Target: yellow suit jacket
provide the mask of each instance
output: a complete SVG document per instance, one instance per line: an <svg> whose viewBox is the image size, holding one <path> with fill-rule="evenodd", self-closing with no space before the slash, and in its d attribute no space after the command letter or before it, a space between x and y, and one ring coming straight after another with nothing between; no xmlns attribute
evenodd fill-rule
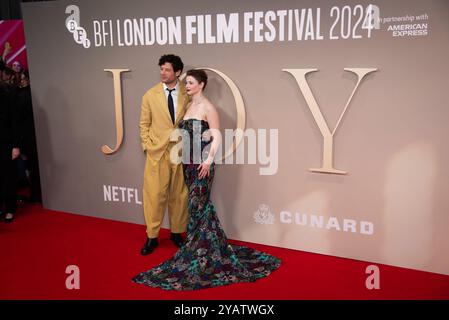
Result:
<svg viewBox="0 0 449 320"><path fill-rule="evenodd" d="M179 81L179 89L175 124L172 123L164 90L162 83L159 83L147 91L142 98L140 121L139 125L140 129L140 135L143 151L146 151L153 160L159 161L169 144L170 139L170 135L177 126L184 116L188 99L184 85Z"/></svg>

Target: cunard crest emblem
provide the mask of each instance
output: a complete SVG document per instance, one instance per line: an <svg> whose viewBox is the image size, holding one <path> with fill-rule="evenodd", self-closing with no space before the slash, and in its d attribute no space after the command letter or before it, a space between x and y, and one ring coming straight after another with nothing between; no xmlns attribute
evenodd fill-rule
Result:
<svg viewBox="0 0 449 320"><path fill-rule="evenodd" d="M253 216L256 222L260 224L273 224L274 222L274 215L271 213L270 208L268 205L262 204L258 207L260 208L255 212Z"/></svg>

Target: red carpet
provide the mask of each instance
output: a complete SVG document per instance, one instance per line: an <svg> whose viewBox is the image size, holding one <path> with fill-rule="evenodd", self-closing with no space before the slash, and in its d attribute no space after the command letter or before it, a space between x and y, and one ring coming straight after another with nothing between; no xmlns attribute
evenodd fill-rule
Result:
<svg viewBox="0 0 449 320"><path fill-rule="evenodd" d="M449 276L429 273L382 265L378 265L380 269L380 290L368 290L365 286L366 275L365 270L370 263L254 244L245 244L275 255L282 259L282 266L270 276L253 283L239 284L191 292L172 292L136 284L131 281L132 277L142 271L150 268L172 256L176 250L168 238L168 230L163 230L160 237L160 246L153 254L143 257L139 252L145 238L145 226L46 210L37 205L22 205L19 210L13 223L7 224L0 222L0 299L187 299L351 299L449 299ZM77 265L80 270L80 290L66 290L65 281L68 276L65 272L67 265Z"/></svg>

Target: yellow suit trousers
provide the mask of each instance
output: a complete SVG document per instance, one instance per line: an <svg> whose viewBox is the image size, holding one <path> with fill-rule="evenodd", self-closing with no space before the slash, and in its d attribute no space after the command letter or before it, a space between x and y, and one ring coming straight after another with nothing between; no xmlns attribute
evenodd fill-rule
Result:
<svg viewBox="0 0 449 320"><path fill-rule="evenodd" d="M157 238L168 204L168 212L171 232L176 233L182 233L186 230L188 219L188 190L184 180L182 164L175 164L170 161L170 151L174 144L170 142L159 161L154 160L147 152L144 176L143 197L144 214L147 227L147 232L148 238Z"/></svg>

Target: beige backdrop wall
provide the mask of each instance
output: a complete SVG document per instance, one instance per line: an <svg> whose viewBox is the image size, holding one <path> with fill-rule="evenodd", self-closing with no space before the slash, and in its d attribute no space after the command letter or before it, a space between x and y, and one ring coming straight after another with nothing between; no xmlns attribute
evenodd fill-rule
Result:
<svg viewBox="0 0 449 320"><path fill-rule="evenodd" d="M449 201L447 193L449 189L448 108L449 5L447 1L289 1L172 1L169 7L157 1L79 1L23 4L23 8L34 105L44 202L46 208L79 214L144 224L141 191L145 158L140 148L138 128L141 96L158 81L158 58L166 52L181 55L187 68L202 67L217 69L233 80L243 98L246 118L245 129L266 129L269 145L277 143L267 133L278 129L278 167L275 175L260 175L260 169L266 167L259 158L255 164L223 164L218 167L212 196L228 238L441 273L449 275ZM293 75L282 69L318 69L305 77L331 132L335 126L357 83L357 76L344 68L373 68L378 69L364 77L358 86L334 135L333 162L335 169L347 171L346 175L311 172L323 164L323 136L305 98ZM219 108L223 128L236 128L237 116L234 99L229 86L218 74L209 71L210 79L206 94ZM116 146L116 115L112 74L103 69L129 69L121 78L124 141L117 152L107 156L100 150L103 145ZM171 44L160 31L177 19L181 22ZM74 34L66 26L66 19L77 19L79 29ZM366 12L371 2L375 24L366 23ZM217 33L223 26L230 28L219 44ZM197 30L188 44L189 24ZM204 44L200 32L202 19L204 23ZM143 32L143 43L139 43L139 31Z"/></svg>

